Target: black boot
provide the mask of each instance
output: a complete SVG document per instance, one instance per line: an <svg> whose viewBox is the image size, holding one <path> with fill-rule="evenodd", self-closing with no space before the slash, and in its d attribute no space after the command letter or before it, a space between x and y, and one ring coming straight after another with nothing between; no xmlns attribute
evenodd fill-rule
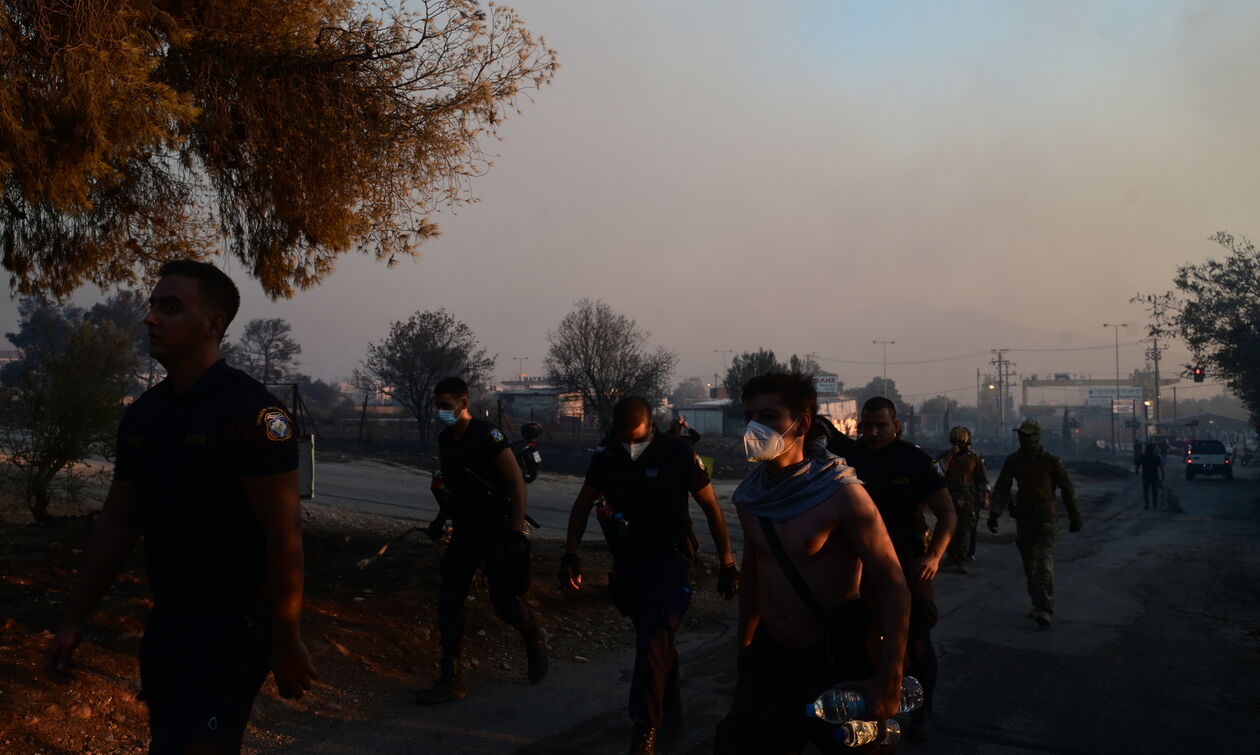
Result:
<svg viewBox="0 0 1260 755"><path fill-rule="evenodd" d="M441 704L466 699L467 693L461 679L461 668L458 656L444 656L441 660L441 674L432 688L419 690L416 695L417 703L427 705Z"/></svg>
<svg viewBox="0 0 1260 755"><path fill-rule="evenodd" d="M644 726L637 723L634 728L634 732L630 749L630 755L653 755L656 750L656 746L658 735L658 727Z"/></svg>
<svg viewBox="0 0 1260 755"><path fill-rule="evenodd" d="M527 653L528 663L527 675L530 682L534 684L540 683L545 677L549 668L549 663L546 651L546 635L544 630L538 626L524 636Z"/></svg>

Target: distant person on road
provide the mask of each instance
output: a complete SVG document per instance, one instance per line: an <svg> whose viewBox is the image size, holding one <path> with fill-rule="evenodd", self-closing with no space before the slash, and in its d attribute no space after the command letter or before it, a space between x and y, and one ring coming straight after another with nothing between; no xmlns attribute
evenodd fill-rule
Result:
<svg viewBox="0 0 1260 755"><path fill-rule="evenodd" d="M575 591L582 587L582 568L578 552L592 507L602 497L618 518L608 544L614 560L609 589L620 612L632 620L636 634L636 656L630 690L629 713L634 726L630 753L637 755L654 753L658 738L674 733L682 724L683 708L679 686L679 660L674 639L691 601L690 568L698 549L689 512L689 498L694 498L704 512L720 565L717 590L729 601L739 590L739 573L731 550L725 521L707 471L688 443L679 437L655 431L648 402L640 397L625 397L613 407L612 432L595 452L570 514L565 551L558 576L562 588Z"/></svg>
<svg viewBox="0 0 1260 755"><path fill-rule="evenodd" d="M1142 478L1142 488L1144 503L1144 509L1149 509L1153 505L1158 508L1160 491L1165 477L1165 469L1162 456L1156 450L1155 445L1147 443L1144 455L1139 457L1135 465L1135 475L1140 473Z"/></svg>
<svg viewBox="0 0 1260 755"><path fill-rule="evenodd" d="M145 317L152 356L167 370L167 377L129 405L120 424L114 477L83 562L79 583L70 600L64 622L49 646L48 667L55 676L64 674L86 621L142 535L145 569L155 597L140 646L141 697L149 708L150 753L238 753L254 700L269 671L282 697L299 699L317 677L299 630L303 593L303 563L297 449L292 419L263 385L220 359L220 343L239 306L239 291L228 276L208 263L180 259L163 265Z"/></svg>
<svg viewBox="0 0 1260 755"><path fill-rule="evenodd" d="M1058 512L1054 502L1057 489L1070 516L1069 532L1078 532L1083 526L1073 486L1060 459L1044 450L1041 444L1041 426L1035 419L1024 420L1017 430L1020 448L1005 459L994 488L988 526L990 532L997 533L999 518L1008 505L1016 522L1016 541L1022 560L1032 607L1027 616L1043 627L1049 627L1053 613L1054 548L1058 535ZM1016 499L1011 501L1012 481L1018 485Z"/></svg>
<svg viewBox="0 0 1260 755"><path fill-rule="evenodd" d="M702 436L693 428L689 426L684 416L680 414L670 424L670 434L684 439L693 447L700 441Z"/></svg>
<svg viewBox="0 0 1260 755"><path fill-rule="evenodd" d="M460 658L465 630L465 604L478 568L482 568L488 584L492 605L498 617L522 634L528 659L527 677L532 684L542 682L548 669L544 635L529 605L520 598L529 588L530 543L524 532L526 508L526 484L518 461L503 432L490 423L473 418L469 410L469 389L467 383L456 376L440 380L434 388L434 405L440 423L446 426L438 436L441 473L451 497L441 513L450 516L454 528L440 563L441 581L438 606L442 653L439 677L432 688L418 690L417 703L439 704L467 698L462 679ZM441 514L429 533L431 537L441 537Z"/></svg>
<svg viewBox="0 0 1260 755"><path fill-rule="evenodd" d="M930 737L930 719L938 670L937 655L929 634L939 617L934 598L935 578L957 526L954 504L948 492L945 473L940 464L918 446L901 439L901 427L894 402L884 397L873 397L863 404L860 415L858 444L848 460L853 465L878 509L900 562L911 597L910 617L906 655L906 673L917 677L924 687L924 705L912 713L905 737L911 741L924 741ZM929 508L937 521L929 532L925 515Z"/></svg>
<svg viewBox="0 0 1260 755"><path fill-rule="evenodd" d="M738 678L732 707L718 728L713 751L719 754L775 755L800 752L808 741L826 754L850 751L835 740L834 727L803 715L806 705L837 683L848 682L863 692L869 704L867 719L890 719L898 709L910 601L898 559L877 508L851 468L832 453L810 454L805 440L813 435L817 395L809 377L771 373L753 378L741 392L749 422L743 438L748 459L758 463L732 496L744 534L743 572L745 583L740 597ZM874 665L868 652L868 612L859 592L860 581L877 597L884 637Z"/></svg>
<svg viewBox="0 0 1260 755"><path fill-rule="evenodd" d="M980 510L989 508L990 490L986 468L982 457L971 448L971 431L962 425L951 429L949 436L950 448L938 459L945 472L949 493L953 500L958 520L957 528L947 550L944 567L968 574L966 563L972 550L974 533Z"/></svg>

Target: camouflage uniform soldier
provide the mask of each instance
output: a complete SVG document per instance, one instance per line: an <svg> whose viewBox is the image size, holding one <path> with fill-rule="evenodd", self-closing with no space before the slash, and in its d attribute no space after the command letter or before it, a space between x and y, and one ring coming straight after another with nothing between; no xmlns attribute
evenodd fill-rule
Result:
<svg viewBox="0 0 1260 755"><path fill-rule="evenodd" d="M1069 533L1081 530L1082 522L1073 487L1059 458L1043 450L1040 444L1041 428L1038 422L1030 419L1023 422L1018 429L1020 450L1008 456L1004 463L995 486L988 523L991 532L997 533L999 517L1009 502L1012 514L1016 521L1017 541L1027 581L1027 587L1034 609L1027 615L1041 626L1048 626L1053 609L1053 552L1058 533L1058 512L1055 506L1055 489L1059 489L1070 518ZM1015 502L1010 501L1012 479L1019 484Z"/></svg>
<svg viewBox="0 0 1260 755"><path fill-rule="evenodd" d="M971 449L969 428L958 426L951 429L949 436L951 448L939 458L958 518L957 528L948 548L944 566L964 573L968 572L966 565L973 535L981 507L988 510L990 490L983 458Z"/></svg>

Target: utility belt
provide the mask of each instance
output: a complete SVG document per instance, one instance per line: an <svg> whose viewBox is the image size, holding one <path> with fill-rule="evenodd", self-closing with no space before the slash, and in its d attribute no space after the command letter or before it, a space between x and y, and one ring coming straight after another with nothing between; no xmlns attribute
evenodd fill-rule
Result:
<svg viewBox="0 0 1260 755"><path fill-rule="evenodd" d="M599 495L594 502L596 516L610 551L615 559L642 560L664 553L678 553L693 561L698 551L698 542L689 525L674 537L660 537L661 523L646 523L620 510L603 495ZM644 536L641 532L651 532L650 536Z"/></svg>

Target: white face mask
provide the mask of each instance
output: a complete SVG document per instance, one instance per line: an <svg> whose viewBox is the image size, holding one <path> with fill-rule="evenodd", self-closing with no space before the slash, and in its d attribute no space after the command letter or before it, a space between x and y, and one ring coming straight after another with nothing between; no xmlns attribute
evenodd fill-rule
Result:
<svg viewBox="0 0 1260 755"><path fill-rule="evenodd" d="M447 409L439 409L437 413L439 422L447 426L451 426L457 423L458 419L456 411Z"/></svg>
<svg viewBox="0 0 1260 755"><path fill-rule="evenodd" d="M641 442L633 442L631 443L621 442L621 444L628 452L632 460L636 460L646 449L649 445L651 441L650 436L648 440Z"/></svg>
<svg viewBox="0 0 1260 755"><path fill-rule="evenodd" d="M784 437L786 433L781 433L757 421L749 421L743 438L746 455L750 462L760 462L773 460L787 451L789 446ZM794 419L786 430L790 430L797 423Z"/></svg>

